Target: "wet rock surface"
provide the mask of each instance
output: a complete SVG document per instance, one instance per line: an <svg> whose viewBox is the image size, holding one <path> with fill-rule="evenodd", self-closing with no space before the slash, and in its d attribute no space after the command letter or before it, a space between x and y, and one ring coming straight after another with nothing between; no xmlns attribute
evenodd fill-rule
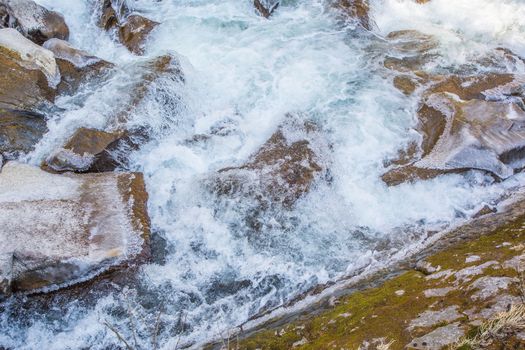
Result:
<svg viewBox="0 0 525 350"><path fill-rule="evenodd" d="M47 131L47 125L45 116L34 112L22 111L18 110L0 109L0 153L3 159L17 159L21 154L26 154L33 150L35 145Z"/></svg>
<svg viewBox="0 0 525 350"><path fill-rule="evenodd" d="M254 0L254 6L260 14L262 16L266 18L269 18L273 12L277 9L280 3L280 0Z"/></svg>
<svg viewBox="0 0 525 350"><path fill-rule="evenodd" d="M166 102L163 108L173 110L177 108L180 104L179 96L177 91L166 89L167 86L175 86L184 84L185 78L179 60L173 55L168 54L149 59L145 61L140 62L132 68L140 72L137 79L129 82L125 87L125 91L113 107L113 120L110 124L113 129L122 130L123 126L128 120L130 114L141 108L143 101L155 94L156 98L164 100Z"/></svg>
<svg viewBox="0 0 525 350"><path fill-rule="evenodd" d="M444 173L458 173L471 169L483 170L501 179L507 178L523 167L524 160L522 150L525 144L525 134L520 126L525 120L525 113L521 107L521 101L515 97L524 79L519 76L490 74L486 76L458 77L449 77L429 88L426 93L418 113L419 121L416 129L422 136L420 159L409 165L399 168L395 168L383 175L383 179L389 186L418 179L429 179Z"/></svg>
<svg viewBox="0 0 525 350"><path fill-rule="evenodd" d="M238 194L252 196L257 200L279 204L289 208L303 195L308 192L313 185L315 180L326 171L326 162L324 158L327 146L317 128L314 124L297 120L291 115L288 120L266 141L256 153L251 156L247 163L241 166L221 169L215 178L210 181L212 189L216 194L231 196Z"/></svg>
<svg viewBox="0 0 525 350"><path fill-rule="evenodd" d="M108 146L120 138L122 135L115 133L110 133L94 129L81 128L76 131L62 148L54 152L46 161L42 168L57 172L63 172L67 171L84 172L89 170L97 160L98 157L107 150Z"/></svg>
<svg viewBox="0 0 525 350"><path fill-rule="evenodd" d="M119 41L131 52L141 56L144 52L143 47L149 34L159 23L149 19L141 15L134 13L128 6L126 2L120 1L105 0L100 1L98 10L100 15L99 25L106 30L115 30Z"/></svg>
<svg viewBox="0 0 525 350"><path fill-rule="evenodd" d="M356 20L358 24L367 30L371 30L373 25L373 24L369 16L369 4L368 0L336 0L334 3L334 7L340 11L347 19Z"/></svg>
<svg viewBox="0 0 525 350"><path fill-rule="evenodd" d="M37 45L22 36L18 31L8 28L0 29L0 75L3 77L0 80L0 108L26 110L36 110L41 107L49 104L53 102L56 94L55 88L60 80L60 73L52 52Z"/></svg>
<svg viewBox="0 0 525 350"><path fill-rule="evenodd" d="M127 165L127 156L147 140L147 134L141 133L140 130L116 132L107 132L100 130L84 128L79 128L71 137L63 147L55 151L43 164L43 168L48 171L55 172L63 172L67 171L80 172L101 172L114 171L117 167Z"/></svg>
<svg viewBox="0 0 525 350"><path fill-rule="evenodd" d="M10 27L16 29L29 39L37 44L42 45L47 39L56 38L66 40L69 38L69 29L62 15L54 11L50 11L31 0L0 0L0 12L2 15L2 21L0 21L0 27Z"/></svg>
<svg viewBox="0 0 525 350"><path fill-rule="evenodd" d="M119 36L120 42L132 52L139 55L144 54L143 46L147 37L150 33L159 23L153 21L139 15L129 15L126 19L120 26L119 31Z"/></svg>
<svg viewBox="0 0 525 350"><path fill-rule="evenodd" d="M84 280L115 266L132 263L148 257L149 225L145 204L147 197L141 175L136 173L110 173L83 175L55 175L46 173L35 167L9 161L0 172L0 218L2 229L2 238L0 275L3 281L1 285L4 295L13 292L34 292L42 290L51 290Z"/></svg>
<svg viewBox="0 0 525 350"><path fill-rule="evenodd" d="M75 48L66 41L58 39L50 39L43 44L43 47L53 52L61 75L61 80L57 87L58 94L74 94L82 84L94 79L100 78L107 71L114 66L111 63L91 55L84 51Z"/></svg>

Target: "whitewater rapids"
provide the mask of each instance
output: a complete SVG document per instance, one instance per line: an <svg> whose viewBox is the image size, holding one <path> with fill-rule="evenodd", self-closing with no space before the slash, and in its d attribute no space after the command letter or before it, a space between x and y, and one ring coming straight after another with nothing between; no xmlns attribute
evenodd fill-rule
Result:
<svg viewBox="0 0 525 350"><path fill-rule="evenodd" d="M382 56L369 48L393 30L415 29L435 36L439 41L437 71L451 71L498 47L506 47L525 57L525 2L518 0L434 0L423 6L411 0L371 0L372 34L359 30L354 22L342 23L324 0L285 0L269 20L257 15L250 0L130 0L132 9L162 24L149 37L144 57L135 57L98 27L87 0L37 0L41 5L64 14L70 29L72 45L116 64L119 71L110 83L56 101L63 111L50 119L49 132L25 161L38 164L80 127L107 128L110 117L107 112L124 82L138 78L135 63L170 52L180 60L186 83L158 88L178 97L176 106L163 99L150 98L128 119L129 126L147 126L156 131L155 138L133 153L131 170L144 172L150 198L149 208L154 234L165 239L165 257L140 268L140 284L100 296L94 307L84 305L82 300L55 305L46 311L24 308L25 298L14 298L0 309L0 347L23 349L106 349L120 343L102 322L114 324L127 339L132 339L128 308L135 315L139 346L150 347L150 329L161 308L160 348L188 347L199 348L203 343L223 337L261 311L276 308L316 285L340 279L362 268L375 269L419 247L430 231L438 231L463 222L480 209L525 182L525 175L518 174L499 184L481 173L442 176L435 179L388 188L381 180L385 161L395 156L398 149L418 137L409 129L414 125L417 96L408 98L392 87L392 78L382 67ZM267 227L255 237L247 234L238 220L244 215L242 198L235 198L225 207L203 188L202 180L220 168L240 165L267 140L290 111L316 121L333 148L329 156L331 182L319 182L312 191L300 199L292 212L262 218ZM221 127L229 132L212 136L205 142L186 142L196 135L210 135L211 130ZM525 73L525 67L516 66L515 73Z"/></svg>

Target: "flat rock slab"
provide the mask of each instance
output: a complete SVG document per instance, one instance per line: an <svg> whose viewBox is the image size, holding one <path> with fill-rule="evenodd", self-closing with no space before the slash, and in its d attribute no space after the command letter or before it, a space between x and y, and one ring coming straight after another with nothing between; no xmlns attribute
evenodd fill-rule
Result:
<svg viewBox="0 0 525 350"><path fill-rule="evenodd" d="M46 173L39 168L10 161L2 169L0 175L0 238L0 295L18 291L31 292L51 290L85 280L113 267L129 263L148 256L149 221L146 211L147 195L145 191L142 175L137 173L108 173L77 175L73 174L58 175Z"/></svg>
<svg viewBox="0 0 525 350"><path fill-rule="evenodd" d="M411 343L407 344L406 348L410 349L425 350L438 350L442 349L446 346L453 344L459 340L464 334L464 332L461 328L458 322L442 327L440 327L429 333L419 338L413 339Z"/></svg>

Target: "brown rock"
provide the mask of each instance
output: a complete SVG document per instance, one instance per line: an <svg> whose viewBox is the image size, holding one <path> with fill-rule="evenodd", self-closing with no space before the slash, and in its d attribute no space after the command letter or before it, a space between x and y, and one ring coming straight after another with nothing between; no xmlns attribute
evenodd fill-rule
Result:
<svg viewBox="0 0 525 350"><path fill-rule="evenodd" d="M33 150L34 146L42 137L47 131L47 124L44 116L37 113L24 111L0 109L0 154L6 159L16 159L22 154L28 153Z"/></svg>
<svg viewBox="0 0 525 350"><path fill-rule="evenodd" d="M433 86L429 89L428 94L437 93L451 93L457 95L461 100L483 99L487 98L484 92L500 87L503 87L512 83L516 81L516 76L512 74L503 74L491 73L489 74L463 77L455 75L448 76L442 81Z"/></svg>
<svg viewBox="0 0 525 350"><path fill-rule="evenodd" d="M111 63L94 56L90 55L86 52L72 47L68 42L58 39L50 39L44 43L43 47L53 52L61 74L61 80L57 87L58 94L72 94L84 83L94 78L100 77L106 71L113 67Z"/></svg>
<svg viewBox="0 0 525 350"><path fill-rule="evenodd" d="M438 46L438 41L432 36L413 30L404 30L389 33L386 37L388 44L388 49L391 55L386 57L384 61L384 66L389 69L396 71L417 73L428 63L435 59L436 55L431 51Z"/></svg>
<svg viewBox="0 0 525 350"><path fill-rule="evenodd" d="M122 23L119 29L119 38L121 43L125 46L132 52L139 55L143 54L143 45L147 37L150 33L159 23L155 22L144 17L139 15L131 15L126 18L125 23Z"/></svg>
<svg viewBox="0 0 525 350"><path fill-rule="evenodd" d="M5 165L0 175L0 221L3 229L0 233L2 244L0 248L0 277L3 281L4 292L31 292L52 290L90 278L101 272L139 262L148 257L149 222L146 210L147 195L141 174L129 173L78 174L56 175L46 173L35 167L11 162Z"/></svg>
<svg viewBox="0 0 525 350"><path fill-rule="evenodd" d="M100 5L101 7L101 14L100 18L99 25L106 30L113 28L118 26L119 21L119 17L116 12L112 5L111 0L103 0Z"/></svg>
<svg viewBox="0 0 525 350"><path fill-rule="evenodd" d="M110 144L119 139L123 135L116 133L110 133L99 130L83 128L79 128L63 147L55 152L48 158L43 166L44 169L56 172L72 171L79 172L84 172L89 170L96 161L98 157L107 149Z"/></svg>
<svg viewBox="0 0 525 350"><path fill-rule="evenodd" d="M419 122L416 128L422 135L421 150L421 159L407 166L391 170L382 176L383 180L390 185L418 179L428 179L444 173L459 172L471 169L484 170L504 180L525 165L525 132L521 126L525 121L525 113L519 105L520 101L515 99L521 92L522 77L504 74L488 74L483 76L469 77L451 76L429 88L425 94L425 99L418 112ZM458 97L454 99L451 94Z"/></svg>
<svg viewBox="0 0 525 350"><path fill-rule="evenodd" d="M44 43L47 39L56 38L66 40L69 38L69 29L62 15L54 11L50 11L30 0L0 0L0 14L3 14L3 19L0 23L5 27L9 26L18 30L27 38L40 45Z"/></svg>
<svg viewBox="0 0 525 350"><path fill-rule="evenodd" d="M8 109L31 110L35 110L54 101L56 93L55 88L59 81L60 75L53 53L37 45L25 38L18 32L13 29L7 28L5 29L0 29L0 77L0 108Z"/></svg>
<svg viewBox="0 0 525 350"><path fill-rule="evenodd" d="M268 18L270 17L272 13L276 10L280 3L280 0L254 0L254 5L257 10L263 17Z"/></svg>
<svg viewBox="0 0 525 350"><path fill-rule="evenodd" d="M415 182L421 180L428 180L444 174L451 173L457 173L461 170L453 171L452 170L434 169L420 168L412 165L408 165L400 168L396 168L389 171L382 175L381 178L388 186L395 186L407 182Z"/></svg>
<svg viewBox="0 0 525 350"><path fill-rule="evenodd" d="M289 207L293 205L301 196L309 191L314 182L326 169L320 153L326 147L316 126L311 123L290 119L273 134L249 160L246 164L239 167L226 168L219 170L218 175L212 182L214 192L223 195L230 195L236 192L252 192L257 187L255 191L271 201ZM302 137L297 138L297 134L301 133Z"/></svg>
<svg viewBox="0 0 525 350"><path fill-rule="evenodd" d="M368 30L372 30L372 25L371 20L369 16L369 5L368 0L337 0L334 5L338 9L348 17L357 20L360 25L364 28Z"/></svg>
<svg viewBox="0 0 525 350"><path fill-rule="evenodd" d="M417 86L417 81L413 78L407 75L399 75L401 76L396 76L393 81L393 83L395 87L406 95L410 95L416 90Z"/></svg>
<svg viewBox="0 0 525 350"><path fill-rule="evenodd" d="M116 113L112 127L119 129L126 122L129 115L136 107L140 105L144 98L160 79L168 79L174 82L184 83L185 79L179 62L174 56L168 55L163 55L142 63L137 67L143 73L136 83L132 83L127 90L127 94L122 100L126 103L116 108L120 109ZM156 94L159 96L158 90ZM169 97L174 99L174 96Z"/></svg>

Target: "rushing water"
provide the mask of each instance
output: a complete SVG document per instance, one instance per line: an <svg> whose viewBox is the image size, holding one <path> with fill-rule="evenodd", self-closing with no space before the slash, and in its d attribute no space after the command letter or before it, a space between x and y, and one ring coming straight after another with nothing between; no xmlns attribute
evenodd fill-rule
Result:
<svg viewBox="0 0 525 350"><path fill-rule="evenodd" d="M499 184L480 174L450 175L422 182L389 188L380 180L385 160L395 156L397 149L418 137L407 130L414 124L417 98L407 98L392 87L391 77L381 66L383 36L394 30L415 29L438 37L440 58L433 70L455 69L499 46L507 47L525 56L525 2L518 0L433 0L423 7L410 0L372 0L373 34L355 30L356 23L341 24L325 0L285 0L269 21L257 15L249 0L130 0L133 9L161 23L147 42L145 58L134 56L97 27L89 0L38 0L41 4L64 14L71 31L71 44L116 64L118 71L109 83L83 90L73 97L61 97L56 104L65 110L51 117L50 131L26 161L37 164L79 127L110 128L111 112L129 83L140 76L139 62L171 51L181 62L185 83L168 79L158 82L155 90L128 119L129 126L149 126L155 137L132 155L131 169L144 172L150 197L149 210L155 234L165 238L167 256L141 268L138 285L100 297L95 306L83 306L81 301L55 306L51 315L37 309L21 310L18 301L10 303L0 319L0 345L23 349L106 349L119 342L102 322L107 319L128 340L133 338L133 328L142 347L151 348L151 332L158 312L162 309L158 340L164 349L194 345L221 337L259 312L274 308L318 284L336 280L363 267L373 268L402 256L426 238L425 232L456 224L523 181L519 175ZM321 181L288 212L270 211L258 218L266 224L256 235L240 223L249 204L242 197L219 201L203 187L203 181L218 169L241 164L273 133L289 111L317 122L332 148L325 160L330 166L331 182ZM195 135L212 135L203 142L186 142ZM228 129L227 133L211 134L218 127ZM516 65L508 69L524 73L525 69ZM135 324L130 326L130 312Z"/></svg>

